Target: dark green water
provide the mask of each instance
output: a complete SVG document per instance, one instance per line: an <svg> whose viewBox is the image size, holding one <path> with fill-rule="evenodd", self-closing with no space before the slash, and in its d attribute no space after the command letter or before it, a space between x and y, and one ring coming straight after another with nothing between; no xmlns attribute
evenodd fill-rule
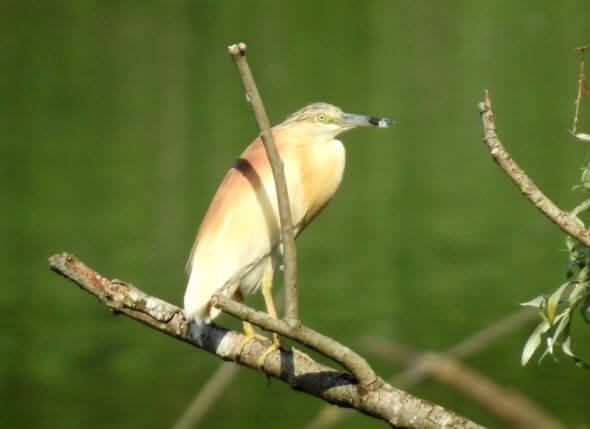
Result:
<svg viewBox="0 0 590 429"><path fill-rule="evenodd" d="M584 196L569 191L577 182L587 147L569 137L579 61L571 48L590 43L588 2L387 2L222 2L4 1L0 3L0 195L4 204L0 221L0 307L3 316L0 325L0 410L5 427L169 427L219 364L216 358L107 312L105 307L47 269L46 258L57 251L73 252L104 275L124 279L155 295L180 305L186 279L183 269L198 225L217 186L231 164L257 131L225 47L236 40L249 43L249 60L273 123L311 101L327 101L354 113L388 116L398 123L390 130L363 129L342 136L349 157L343 185L330 205L298 240L303 322L359 350L362 334L384 336L422 350L440 351L518 309L518 304L555 287L563 280L562 234L524 199L491 160L483 143L477 105L487 87L491 92L501 138L520 164L556 202L568 209ZM504 385L522 391L568 425L590 424L590 376L566 359L521 368L518 360L531 327L517 331L466 363ZM244 369L207 417L204 427L261 427L301 427L315 416L324 403ZM411 391L494 428L503 424L449 388L430 382ZM589 328L578 322L573 344L590 357ZM342 427L384 427L381 423L360 415L349 419ZM400 368L367 355L382 376L394 375ZM589 103L582 107L581 131L590 131ZM221 324L237 327L237 322L222 316Z"/></svg>

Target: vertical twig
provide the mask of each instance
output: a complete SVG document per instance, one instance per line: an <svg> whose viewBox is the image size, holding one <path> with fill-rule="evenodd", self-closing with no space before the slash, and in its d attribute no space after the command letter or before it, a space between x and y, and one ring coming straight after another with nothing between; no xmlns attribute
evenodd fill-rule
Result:
<svg viewBox="0 0 590 429"><path fill-rule="evenodd" d="M586 82L586 78L584 72L584 55L585 49L590 48L590 44L582 47L574 48L574 51L578 51L581 55L580 70L580 76L578 82L578 89L576 101L574 103L576 107L573 125L572 134L576 134L577 125L578 117L582 94L587 95Z"/></svg>
<svg viewBox="0 0 590 429"><path fill-rule="evenodd" d="M296 326L299 322L296 257L296 252L288 193L283 163L278 153L271 131L269 121L250 69L245 57L247 47L244 42L227 47L237 69L248 100L256 119L273 174L277 196L283 248L285 297L285 320Z"/></svg>

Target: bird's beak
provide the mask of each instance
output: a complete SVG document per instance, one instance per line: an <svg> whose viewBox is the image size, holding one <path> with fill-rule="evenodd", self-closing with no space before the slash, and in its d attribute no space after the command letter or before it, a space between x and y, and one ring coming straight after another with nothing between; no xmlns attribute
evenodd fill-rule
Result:
<svg viewBox="0 0 590 429"><path fill-rule="evenodd" d="M332 121L344 129L350 129L365 126L377 126L381 128L386 128L395 123L394 121L385 118L381 118L370 116L360 115L354 114L344 113L339 117L332 120Z"/></svg>

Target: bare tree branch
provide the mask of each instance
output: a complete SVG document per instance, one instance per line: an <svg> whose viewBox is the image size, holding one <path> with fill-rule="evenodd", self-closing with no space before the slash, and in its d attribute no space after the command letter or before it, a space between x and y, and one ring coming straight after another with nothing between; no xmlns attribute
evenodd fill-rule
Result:
<svg viewBox="0 0 590 429"><path fill-rule="evenodd" d="M465 358L476 354L521 326L537 318L539 314L534 309L524 308L511 315L463 340L444 352L445 356L460 358ZM412 351L405 347L397 345L396 352L400 355L405 354L409 366L405 371L389 379L390 384L401 388L408 389L428 379L428 374L424 371L420 360L414 362ZM314 419L308 424L307 429L325 429L335 425L351 414L350 410L327 405L322 409Z"/></svg>
<svg viewBox="0 0 590 429"><path fill-rule="evenodd" d="M76 283L83 289L96 296L115 313L122 313L148 326L214 354L224 360L233 361L288 383L291 388L304 392L340 406L353 408L365 414L384 420L394 427L411 428L479 428L482 427L450 411L390 386L379 378L370 385L356 383L351 374L338 372L315 361L304 353L282 350L269 356L262 370L258 368L258 360L269 345L269 341L254 339L248 342L240 353L236 355L236 348L245 335L221 327L215 324L188 324L182 309L160 299L149 295L131 285L118 280L110 280L102 276L71 255L63 253L48 258L51 269Z"/></svg>
<svg viewBox="0 0 590 429"><path fill-rule="evenodd" d="M283 247L284 273L285 303L285 319L291 325L296 327L299 322L299 316L297 282L296 250L291 213L286 180L284 172L284 164L280 157L273 138L268 118L264 106L245 56L247 48L245 43L229 45L228 50L234 62L238 72L248 100L251 106L259 128L261 137L267 154L273 175L276 189Z"/></svg>
<svg viewBox="0 0 590 429"><path fill-rule="evenodd" d="M494 160L498 165L511 179L520 189L523 194L544 214L567 234L579 241L586 246L590 248L590 232L587 230L566 212L561 209L556 205L541 191L521 168L517 164L503 146L496 132L495 119L491 109L491 100L488 92L486 90L486 101L479 103L479 108L483 124L484 141L489 148L492 156Z"/></svg>

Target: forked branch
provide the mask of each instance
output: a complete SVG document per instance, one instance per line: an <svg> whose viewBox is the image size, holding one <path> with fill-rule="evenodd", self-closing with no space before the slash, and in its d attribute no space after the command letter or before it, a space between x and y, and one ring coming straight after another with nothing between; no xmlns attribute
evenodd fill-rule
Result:
<svg viewBox="0 0 590 429"><path fill-rule="evenodd" d="M269 346L269 341L251 339L238 356L235 351L245 335L221 327L215 324L188 324L182 309L160 299L149 295L129 284L118 280L110 280L102 276L71 255L63 253L48 258L51 269L76 283L83 289L94 295L114 313L121 313L159 331L212 353L225 360L232 361L283 381L292 388L317 397L338 406L353 408L363 413L385 421L394 427L413 428L481 428L478 425L450 411L397 389L378 378L370 385L357 383L350 374L337 371L316 361L301 352L290 352L285 350L269 355L262 370L258 366L258 359Z"/></svg>
<svg viewBox="0 0 590 429"><path fill-rule="evenodd" d="M245 57L247 47L243 42L229 46L228 50L235 64L256 119L272 170L276 188L282 235L284 256L286 311L286 316L284 320L279 320L271 318L266 314L229 299L223 293L219 293L213 297L212 304L225 312L243 320L253 323L262 328L293 339L311 348L341 364L354 375L359 382L367 384L373 383L377 378L376 374L363 358L348 348L333 340L313 330L301 325L298 316L297 280L296 263L296 253L288 193L284 171L284 166L276 148L266 113L251 72Z"/></svg>

